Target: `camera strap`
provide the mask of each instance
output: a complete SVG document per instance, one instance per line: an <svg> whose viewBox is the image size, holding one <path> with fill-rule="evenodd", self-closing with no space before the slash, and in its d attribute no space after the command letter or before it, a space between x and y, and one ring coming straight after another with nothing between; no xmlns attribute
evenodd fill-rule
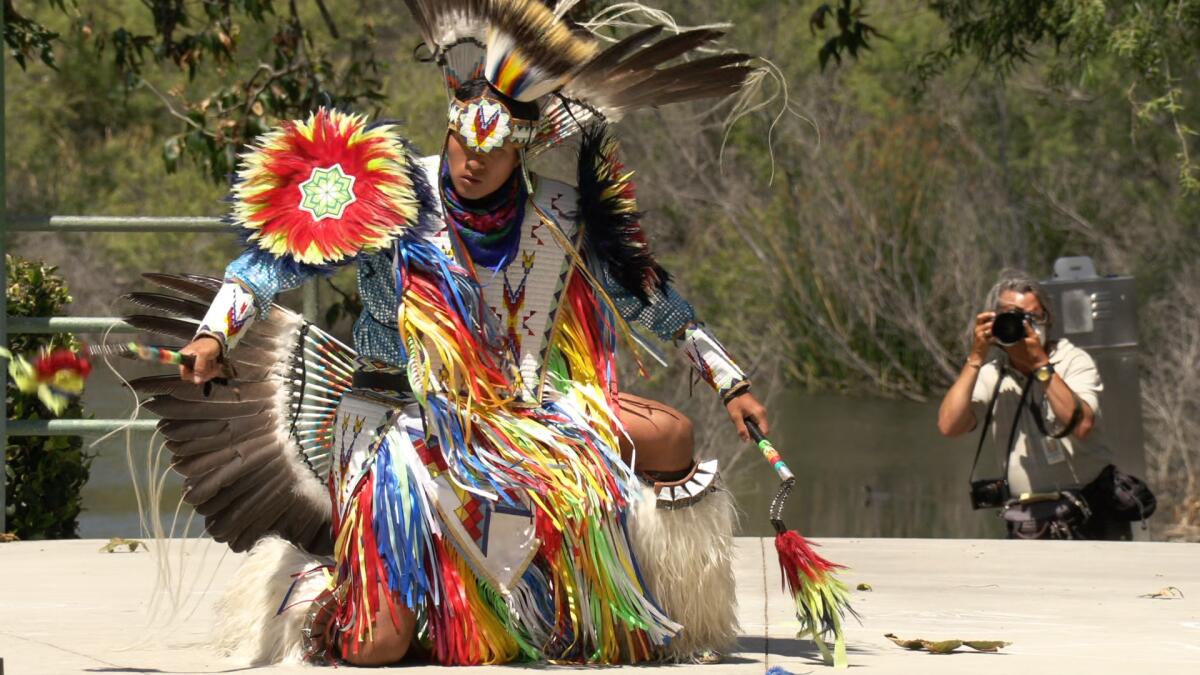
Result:
<svg viewBox="0 0 1200 675"><path fill-rule="evenodd" d="M972 466L969 474L968 483L973 483L975 473L984 442L992 421L997 398L1005 376L1004 368L998 366L998 375L996 383L988 404L984 422L982 426L978 441L977 447Z"/></svg>
<svg viewBox="0 0 1200 675"><path fill-rule="evenodd" d="M969 484L973 482L975 473L984 442L994 415L994 410L1002 384L1008 373L1004 367L998 365L999 375L989 403L983 427L981 431L975 455L969 477ZM1008 438L1004 461L1002 479L1007 480L1011 452L1015 444L1015 435L1024 406L1032 386L1032 378L1027 378L1022 390Z"/></svg>
<svg viewBox="0 0 1200 675"><path fill-rule="evenodd" d="M1056 433L1050 433L1047 429L1043 420L1042 412L1033 400L1029 401L1029 408L1031 413L1040 432L1047 437L1054 439L1061 439L1071 434L1081 421L1083 416L1082 402L1072 390L1071 394L1074 402L1074 406L1071 418L1063 429Z"/></svg>

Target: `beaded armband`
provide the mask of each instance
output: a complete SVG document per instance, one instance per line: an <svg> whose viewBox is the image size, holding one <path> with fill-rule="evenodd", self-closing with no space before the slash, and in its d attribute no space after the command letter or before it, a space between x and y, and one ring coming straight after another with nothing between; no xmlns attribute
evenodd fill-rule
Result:
<svg viewBox="0 0 1200 675"><path fill-rule="evenodd" d="M255 317L255 297L251 291L238 281L226 281L214 298L195 336L209 336L217 339L222 344L222 355L235 346L238 340Z"/></svg>
<svg viewBox="0 0 1200 675"><path fill-rule="evenodd" d="M701 377L721 395L724 403L749 389L750 383L745 374L715 337L708 333L701 323L691 323L684 328L681 346L690 361Z"/></svg>

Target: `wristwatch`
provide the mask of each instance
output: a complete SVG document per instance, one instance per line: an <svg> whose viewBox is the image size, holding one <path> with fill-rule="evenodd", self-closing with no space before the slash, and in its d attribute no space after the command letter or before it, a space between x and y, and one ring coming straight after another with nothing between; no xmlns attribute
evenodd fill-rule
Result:
<svg viewBox="0 0 1200 675"><path fill-rule="evenodd" d="M1038 381L1044 384L1050 381L1055 371L1053 365L1049 362L1034 371L1034 375L1037 380Z"/></svg>

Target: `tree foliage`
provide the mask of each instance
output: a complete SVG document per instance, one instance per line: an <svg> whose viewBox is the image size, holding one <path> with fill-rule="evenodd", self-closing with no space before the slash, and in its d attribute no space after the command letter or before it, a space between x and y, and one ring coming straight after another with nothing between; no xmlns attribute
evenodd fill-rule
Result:
<svg viewBox="0 0 1200 675"><path fill-rule="evenodd" d="M1127 87L1125 95L1138 120L1175 138L1179 182L1186 192L1200 195L1200 170L1193 147L1198 128L1189 119L1194 119L1194 87L1200 68L1200 0L1183 0L1148 2L1133 0L927 0L928 8L941 19L947 31L946 43L922 54L911 66L919 90L964 58L1002 77L1031 62L1043 61L1049 64L1049 80L1055 84L1090 81L1106 59L1120 68Z"/></svg>
<svg viewBox="0 0 1200 675"><path fill-rule="evenodd" d="M56 0L52 5L72 19L72 30L91 41L97 56L109 60L127 93L144 88L154 94L181 126L162 141L162 157L168 171L174 171L183 158L199 164L214 181L225 182L233 170L240 147L281 120L302 117L319 105L364 108L382 101L380 73L383 65L376 57L372 22L357 23L359 30L343 37L324 0L311 0L302 12L299 0L149 0L139 4L140 13L122 14L115 26L99 17L104 4ZM10 0L5 3L6 18L13 17L4 34L12 55L24 69L27 55L37 53L45 64L54 66L53 46L61 34L20 15ZM186 84L166 90L154 85L155 75L164 68L174 68L186 75ZM205 69L220 76L197 86ZM328 41L315 35L319 30L328 34ZM243 49L248 36L254 49Z"/></svg>
<svg viewBox="0 0 1200 675"><path fill-rule="evenodd" d="M821 3L813 12L809 20L809 29L814 36L827 28L827 21L832 20L837 29L836 34L829 38L818 51L818 62L823 71L831 58L841 65L843 52L856 59L860 51L870 51L870 38L888 39L874 27L866 22L867 15L862 6L854 6L853 0L843 0L837 4Z"/></svg>

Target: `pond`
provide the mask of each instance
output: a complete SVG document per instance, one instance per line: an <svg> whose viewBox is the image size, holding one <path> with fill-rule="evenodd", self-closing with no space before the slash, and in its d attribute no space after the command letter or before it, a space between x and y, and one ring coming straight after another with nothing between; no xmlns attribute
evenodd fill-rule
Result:
<svg viewBox="0 0 1200 675"><path fill-rule="evenodd" d="M776 426L772 437L798 479L784 515L788 526L812 537L904 537L989 538L1001 536L1003 529L994 511L972 511L967 498L967 477L975 438L944 439L935 431L936 402L926 403L794 393L778 397L771 407ZM83 496L85 510L80 519L80 535L91 538L140 535L136 500L132 489L123 433L92 448L98 454ZM779 483L773 471L753 454L742 459L730 486L742 511L741 534L763 536L773 533L766 513ZM84 405L97 418L127 415L133 399L102 366L91 381ZM151 434L132 434L135 466L144 473ZM171 473L164 482L168 519L179 494L179 480ZM141 364L122 364L123 373L161 371ZM202 525L197 520L191 532L196 533ZM984 462L980 471L993 470Z"/></svg>

